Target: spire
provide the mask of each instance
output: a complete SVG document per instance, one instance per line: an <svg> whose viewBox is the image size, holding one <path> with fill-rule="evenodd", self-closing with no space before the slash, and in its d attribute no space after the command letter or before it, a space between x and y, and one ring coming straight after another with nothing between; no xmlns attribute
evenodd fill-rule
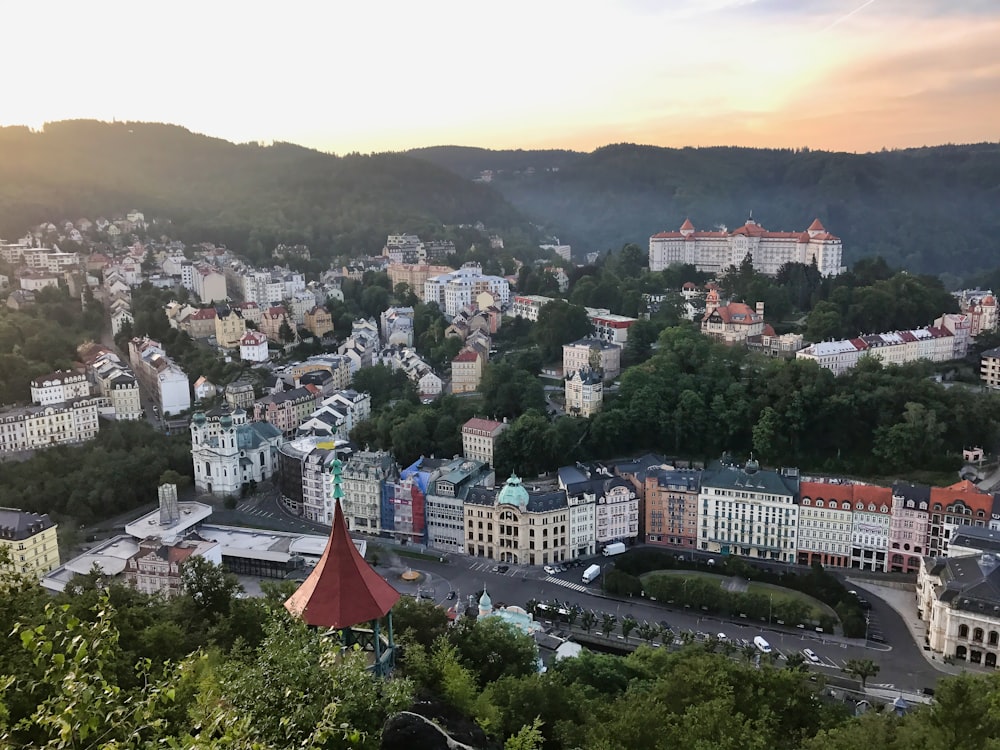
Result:
<svg viewBox="0 0 1000 750"><path fill-rule="evenodd" d="M819 234L826 232L825 228L817 217L808 228L807 231L810 237L814 237Z"/></svg>
<svg viewBox="0 0 1000 750"><path fill-rule="evenodd" d="M343 493L341 482L342 463L336 459L330 466L334 481L334 518L329 541L317 565L295 593L286 600L285 607L291 613L299 616L310 625L333 628L347 628L383 617L400 598L400 594L370 567L361 556L349 535L341 504Z"/></svg>
<svg viewBox="0 0 1000 750"><path fill-rule="evenodd" d="M686 237L693 233L695 231L695 227L688 217L680 227L680 233Z"/></svg>

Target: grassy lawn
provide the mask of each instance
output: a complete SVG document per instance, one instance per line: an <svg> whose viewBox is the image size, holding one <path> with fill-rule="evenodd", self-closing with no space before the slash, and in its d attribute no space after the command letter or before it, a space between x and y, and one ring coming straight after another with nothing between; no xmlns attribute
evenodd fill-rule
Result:
<svg viewBox="0 0 1000 750"><path fill-rule="evenodd" d="M815 598L797 591L771 584L756 582L750 582L747 587L747 593L773 596L775 602L782 600L799 600L811 608L810 618L818 621L821 615L828 615L840 620L832 608ZM662 575L686 578L704 578L717 580L720 586L730 577L701 571L673 570L658 570L643 574L639 579L644 580L650 577Z"/></svg>

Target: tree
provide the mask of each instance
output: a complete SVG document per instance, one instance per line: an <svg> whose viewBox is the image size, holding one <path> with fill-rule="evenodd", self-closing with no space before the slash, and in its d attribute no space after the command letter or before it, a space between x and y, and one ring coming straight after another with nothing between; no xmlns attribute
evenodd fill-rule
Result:
<svg viewBox="0 0 1000 750"><path fill-rule="evenodd" d="M533 330L533 339L540 350L544 361L561 359L563 345L587 336L594 330L584 307L568 303L562 300L555 300L543 306L539 311L538 318Z"/></svg>
<svg viewBox="0 0 1000 750"><path fill-rule="evenodd" d="M787 656L786 668L795 671L806 671L805 657L800 653L795 652Z"/></svg>
<svg viewBox="0 0 1000 750"><path fill-rule="evenodd" d="M448 631L447 637L457 650L461 663L475 675L479 685L483 686L506 675L519 676L533 673L536 668L536 651L534 641L511 625L497 618L487 618L480 620L464 618Z"/></svg>
<svg viewBox="0 0 1000 750"><path fill-rule="evenodd" d="M188 558L180 567L182 593L200 610L213 615L220 616L228 613L232 602L243 589L236 576L226 571L222 567L199 555L195 555Z"/></svg>
<svg viewBox="0 0 1000 750"><path fill-rule="evenodd" d="M296 338L295 332L290 326L287 319L282 321L278 331L279 338L286 343L293 343Z"/></svg>
<svg viewBox="0 0 1000 750"><path fill-rule="evenodd" d="M602 616L601 629L605 636L605 637L609 637L611 632L613 631L617 622L617 618L615 615L608 613L603 613Z"/></svg>
<svg viewBox="0 0 1000 750"><path fill-rule="evenodd" d="M418 600L403 596L393 608L393 626L400 644L417 643L429 649L440 635L445 634L449 623L447 615L444 610L428 600Z"/></svg>
<svg viewBox="0 0 1000 750"><path fill-rule="evenodd" d="M624 618L621 623L621 633L626 642L631 632L635 629L638 624L636 620L630 615Z"/></svg>
<svg viewBox="0 0 1000 750"><path fill-rule="evenodd" d="M856 677L860 680L862 689L864 689L868 678L876 676L880 670L880 666L874 661L870 659L851 659L846 661L843 671L846 673Z"/></svg>
<svg viewBox="0 0 1000 750"><path fill-rule="evenodd" d="M597 617L594 612L590 610L585 610L580 617L580 623L587 633L590 633L592 629L597 622Z"/></svg>

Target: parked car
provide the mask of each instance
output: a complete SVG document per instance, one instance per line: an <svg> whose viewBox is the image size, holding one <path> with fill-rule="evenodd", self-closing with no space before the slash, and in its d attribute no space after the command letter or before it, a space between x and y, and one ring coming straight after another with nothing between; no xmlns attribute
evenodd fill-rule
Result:
<svg viewBox="0 0 1000 750"><path fill-rule="evenodd" d="M805 648L802 653L806 656L809 661L813 663L818 663L821 661L817 654L809 648Z"/></svg>
<svg viewBox="0 0 1000 750"><path fill-rule="evenodd" d="M543 568L544 572L548 574L549 575L555 575L557 571L556 570L553 566L549 565L545 565Z"/></svg>
<svg viewBox="0 0 1000 750"><path fill-rule="evenodd" d="M456 591L452 590L448 592L447 599L450 600L454 600L456 597Z"/></svg>
<svg viewBox="0 0 1000 750"><path fill-rule="evenodd" d="M502 573L507 573L509 570L509 566L505 564L501 564L503 565L499 565L497 569L499 573L504 574Z"/></svg>

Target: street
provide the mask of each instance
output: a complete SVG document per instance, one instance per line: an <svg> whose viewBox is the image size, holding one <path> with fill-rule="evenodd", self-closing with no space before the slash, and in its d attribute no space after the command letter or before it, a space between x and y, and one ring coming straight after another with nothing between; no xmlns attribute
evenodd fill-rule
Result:
<svg viewBox="0 0 1000 750"><path fill-rule="evenodd" d="M611 637L623 640L619 622L628 615L638 622L667 623L678 642L682 631L712 635L724 633L729 641L751 641L759 634L766 639L781 659L808 648L816 654L820 663L808 665L823 673L839 676L848 659L871 659L880 665L880 673L869 681L870 686L917 692L935 685L941 673L926 661L895 611L873 595L868 597L888 644L878 644L827 636L817 633L702 615L689 609L669 608L644 599L622 599L601 594L600 579L588 588L579 581L584 568L572 568L557 576L549 576L538 569L513 565L503 574L493 572L494 562L477 558L453 557L451 563L407 559L404 563L427 575L419 586L421 595L447 608L455 602L448 600L448 592L455 591L464 599L486 588L495 606L507 604L523 607L530 600L546 603L558 602L562 606L577 606L596 613L598 620L593 633L600 632L602 614L614 614L618 622ZM391 583L405 593L417 594L417 588L387 576ZM634 643L641 642L634 630L628 639Z"/></svg>

